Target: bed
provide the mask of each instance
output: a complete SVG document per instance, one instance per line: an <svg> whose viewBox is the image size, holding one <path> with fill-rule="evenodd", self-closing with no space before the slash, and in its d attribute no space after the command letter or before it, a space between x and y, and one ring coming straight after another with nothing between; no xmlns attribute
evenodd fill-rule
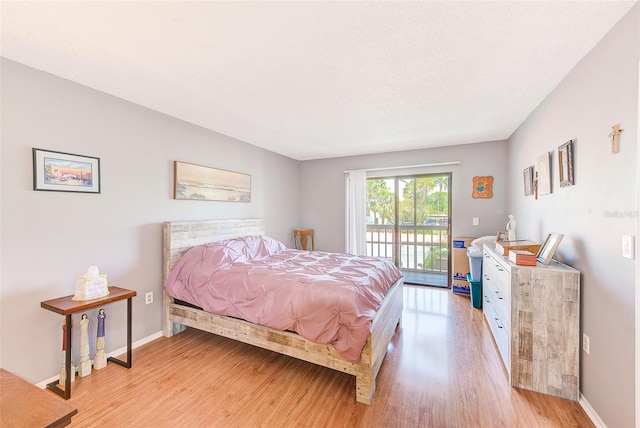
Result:
<svg viewBox="0 0 640 428"><path fill-rule="evenodd" d="M264 221L260 219L246 219L244 220L219 220L172 222L165 222L163 226L164 243L163 248L163 306L163 335L169 337L189 327L199 329L353 375L356 381L356 401L370 405L375 392L375 379L385 356L388 345L396 330L400 326L403 303L402 286L402 278L398 279L387 292L371 323L368 335L358 361L350 362L338 353L332 345L314 343L298 334L290 331L281 331L233 317L217 315L192 306L187 306L177 302L167 293L166 286L173 267L188 250L199 245L252 235L264 235Z"/></svg>

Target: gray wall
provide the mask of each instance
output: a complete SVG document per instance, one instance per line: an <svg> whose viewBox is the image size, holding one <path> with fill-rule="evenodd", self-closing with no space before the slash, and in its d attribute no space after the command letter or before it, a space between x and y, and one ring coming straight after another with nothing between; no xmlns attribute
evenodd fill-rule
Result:
<svg viewBox="0 0 640 428"><path fill-rule="evenodd" d="M634 426L634 357L635 353L634 336L634 260L621 258L621 238L623 234L634 235L637 218L637 175L638 61L640 57L640 6L636 5L583 60L529 117L509 140L509 181L516 184L509 189L509 205L516 216L521 237L542 241L550 231L566 234L559 248L560 258L581 271L582 299L582 331L590 336L590 354L581 353L581 391L591 405L609 427ZM552 151L552 194L539 197L523 197L522 172L526 166L535 164L536 157L547 151ZM575 186L559 188L557 147L569 139L574 139ZM613 124L620 124L624 131L620 139L620 153L612 154L608 135Z"/></svg>
<svg viewBox="0 0 640 428"><path fill-rule="evenodd" d="M161 330L162 295L161 272L161 222L172 220L263 217L268 235L291 245L290 230L300 222L299 162L293 160L16 63L2 58L1 201L1 365L33 382L38 382L56 375L61 363L61 316L40 308L41 301L73 293L76 276L84 273L90 265L97 265L112 284L136 290L139 296L133 299L133 341L142 339ZM99 157L101 162L101 195L32 191L32 147ZM178 201L172 199L174 159L252 174L252 198L250 203ZM107 352L125 346L126 303L107 305ZM154 304L144 305L144 293L154 291ZM96 311L89 311L89 320L96 321Z"/></svg>
<svg viewBox="0 0 640 428"><path fill-rule="evenodd" d="M492 234L504 229L507 222L506 202L507 176L507 145L505 141L499 141L420 150L306 161L301 163L302 205L302 217L305 221L304 227L313 227L316 231L316 246L320 250L341 252L345 250L345 177L344 170L384 168L460 161L459 165L406 169L384 172L374 172L376 176L399 174L452 172L452 235L474 237ZM494 176L493 199L472 199L472 180L473 176ZM472 217L478 217L480 222L479 226L472 226Z"/></svg>

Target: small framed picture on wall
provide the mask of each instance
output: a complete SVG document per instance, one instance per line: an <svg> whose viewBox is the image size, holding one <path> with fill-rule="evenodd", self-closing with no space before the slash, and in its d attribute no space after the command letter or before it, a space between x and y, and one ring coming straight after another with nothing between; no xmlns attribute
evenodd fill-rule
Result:
<svg viewBox="0 0 640 428"><path fill-rule="evenodd" d="M100 193L100 159L95 157L67 153L55 151L33 148L33 190L42 191L76 192L81 193Z"/></svg>
<svg viewBox="0 0 640 428"><path fill-rule="evenodd" d="M573 159L573 140L570 140L558 147L559 180L561 187L573 186L574 182Z"/></svg>
<svg viewBox="0 0 640 428"><path fill-rule="evenodd" d="M534 176L533 171L534 167L532 166L528 166L530 167L525 168L523 172L524 188L524 194L525 196L529 196L534 194L534 188L533 184Z"/></svg>

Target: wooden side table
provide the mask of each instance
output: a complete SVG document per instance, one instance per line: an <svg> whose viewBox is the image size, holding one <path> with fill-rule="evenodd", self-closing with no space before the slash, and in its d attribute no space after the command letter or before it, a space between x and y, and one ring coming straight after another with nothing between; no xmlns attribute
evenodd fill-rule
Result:
<svg viewBox="0 0 640 428"><path fill-rule="evenodd" d="M0 369L0 427L63 427L69 425L72 417L78 413L77 408L65 402L61 402L56 398L45 391L4 369Z"/></svg>
<svg viewBox="0 0 640 428"><path fill-rule="evenodd" d="M126 289L110 285L109 290L110 294L104 297L90 300L80 301L76 301L72 300L73 295L63 297L41 302L41 307L56 313L66 316L66 323L65 327L66 339L65 367L66 371L65 383L64 388L60 387L57 380L48 384L46 387L67 400L71 397L71 326L72 314L121 300L127 299L127 362L109 356L108 360L127 368L131 368L132 358L131 346L132 326L132 298L136 296L136 291Z"/></svg>

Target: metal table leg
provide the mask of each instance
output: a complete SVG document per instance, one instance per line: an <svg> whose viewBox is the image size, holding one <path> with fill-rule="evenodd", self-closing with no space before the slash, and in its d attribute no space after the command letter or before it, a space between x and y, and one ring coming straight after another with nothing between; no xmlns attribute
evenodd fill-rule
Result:
<svg viewBox="0 0 640 428"><path fill-rule="evenodd" d="M46 385L46 387L65 399L69 399L71 395L71 369L72 371L71 362L71 328L72 318L71 314L66 315L65 330L65 372L65 380L64 389L59 387L59 381L52 382Z"/></svg>
<svg viewBox="0 0 640 428"><path fill-rule="evenodd" d="M132 362L132 302L132 298L128 298L127 301L127 362L123 361L114 357L109 357L107 360L127 368L131 368Z"/></svg>

